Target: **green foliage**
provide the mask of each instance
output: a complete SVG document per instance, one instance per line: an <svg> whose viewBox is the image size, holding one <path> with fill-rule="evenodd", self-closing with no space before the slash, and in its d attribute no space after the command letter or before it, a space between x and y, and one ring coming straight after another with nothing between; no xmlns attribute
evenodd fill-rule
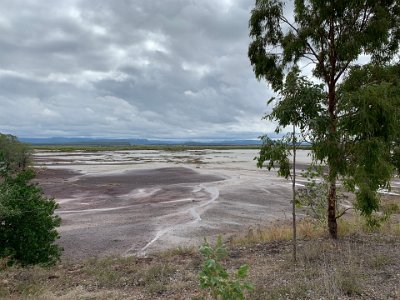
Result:
<svg viewBox="0 0 400 300"><path fill-rule="evenodd" d="M382 225L384 223L388 220L389 216L389 215L386 214L382 215L371 214L371 215L366 216L365 220L365 224L368 230L373 231L378 230Z"/></svg>
<svg viewBox="0 0 400 300"><path fill-rule="evenodd" d="M0 257L8 257L11 262L19 262L24 265L28 264L45 263L53 263L57 261L60 255L61 248L53 243L59 236L55 228L60 225L60 218L52 215L57 207L56 203L53 199L49 199L44 196L40 187L30 182L34 177L34 173L31 169L18 172L15 176L6 175L0 184Z"/></svg>
<svg viewBox="0 0 400 300"><path fill-rule="evenodd" d="M364 215L369 216L379 208L379 197L377 192L378 188L390 188L390 181L394 171L400 169L398 159L400 135L400 65L387 66L368 65L353 68L339 90L339 96L341 100L339 108L342 116L339 120L339 127L343 135L343 143L345 147L346 177L346 185L356 192L357 206Z"/></svg>
<svg viewBox="0 0 400 300"><path fill-rule="evenodd" d="M249 48L248 55L257 78L267 80L276 92L281 90L285 76L285 70L302 59L307 59L314 64L314 75L328 84L330 80L339 78L351 63L357 60L358 56L362 53L373 55L376 61L387 61L395 55L399 46L400 32L400 4L399 0L383 1L320 1L298 0L294 1L294 21L290 21L284 14L284 1L272 0L257 0L249 22L251 41Z"/></svg>
<svg viewBox="0 0 400 300"><path fill-rule="evenodd" d="M304 135L310 127L314 127L313 124L320 115L323 110L321 103L326 96L323 90L323 86L314 84L309 81L305 77L300 75L300 71L295 65L287 75L279 93L280 97L273 108L272 112L264 117L264 119L272 121L274 120L278 121L278 126L276 132L280 132L283 128L290 125L296 125ZM268 103L270 104L276 98L272 98Z"/></svg>
<svg viewBox="0 0 400 300"><path fill-rule="evenodd" d="M9 263L19 262L24 265L39 263L53 263L59 259L61 249L53 243L58 238L58 234L55 228L60 225L60 218L52 215L57 207L56 201L46 198L39 186L30 182L35 176L34 170L27 169L31 159L31 154L27 146L19 142L15 136L0 134L0 257L6 258Z"/></svg>
<svg viewBox="0 0 400 300"><path fill-rule="evenodd" d="M248 55L256 76L259 80L264 79L282 96L281 103L277 104L269 118L278 122L279 126L295 125L307 130L307 134L312 142L314 160L327 162L329 168L328 219L329 229L332 237L337 238L336 185L337 179L343 179L348 187L357 193L357 207L363 215L369 216L379 208L378 188L389 187L389 182L394 170L400 167L399 108L399 65L390 66L399 48L400 36L400 0L378 1L321 1L299 0L294 1L294 17L292 21L284 16L284 2L276 0L257 0L249 22L251 40ZM297 65L308 61L313 68L313 76L325 84L325 92L296 75ZM372 55L372 63L362 68L355 65L360 54ZM346 79L341 83L342 77L348 73ZM312 97L301 97L307 95Z"/></svg>
<svg viewBox="0 0 400 300"><path fill-rule="evenodd" d="M321 222L321 223L325 223L327 219L326 211L327 203L328 184L323 175L323 166L311 166L305 171L301 175L307 179L305 187L298 190L296 200L298 205L306 207L310 209L312 213L312 217Z"/></svg>
<svg viewBox="0 0 400 300"><path fill-rule="evenodd" d="M384 224L389 221L391 217L393 214L397 214L400 210L400 206L396 203L389 203L382 207L380 207L379 212L375 212L365 216L365 224L369 230L377 230L381 228L383 224Z"/></svg>
<svg viewBox="0 0 400 300"><path fill-rule="evenodd" d="M28 147L24 144L19 142L15 136L9 135L5 135L0 133L0 176L8 172L21 170L27 167L30 162L31 158L31 153Z"/></svg>
<svg viewBox="0 0 400 300"><path fill-rule="evenodd" d="M263 168L266 161L268 161L267 168L269 171L273 168L279 166L278 175L286 178L287 179L290 175L290 165L289 160L290 152L285 141L281 140L274 141L267 136L263 136L262 141L263 143L258 157L254 158L257 160L257 165L259 168Z"/></svg>
<svg viewBox="0 0 400 300"><path fill-rule="evenodd" d="M227 256L227 252L222 243L221 237L219 235L214 248L207 241L200 247L200 251L206 260L203 265L203 268L200 274L200 286L204 289L209 289L210 294L214 299L233 300L238 300L245 299L244 294L245 290L252 290L253 286L249 283L243 281L246 279L248 271L248 265L242 265L236 272L233 277L227 272L226 268L222 265L221 261Z"/></svg>
<svg viewBox="0 0 400 300"><path fill-rule="evenodd" d="M284 128L289 125L294 125L300 129L300 136L295 137L296 148L303 141L309 142L306 138L313 138L309 131L313 126L322 110L321 103L320 103L324 96L321 86L310 83L305 77L300 76L298 68L294 67L288 74L285 81L282 85L279 98L271 113L264 116L264 119L271 121L278 121L278 126L275 131L278 133ZM257 167L262 168L268 160L267 166L268 170L279 166L278 175L287 179L291 176L289 158L291 154L287 145L293 143L293 135L287 134L281 139L273 141L266 136L262 137L262 145L259 156L257 158ZM269 102L276 101L273 97Z"/></svg>

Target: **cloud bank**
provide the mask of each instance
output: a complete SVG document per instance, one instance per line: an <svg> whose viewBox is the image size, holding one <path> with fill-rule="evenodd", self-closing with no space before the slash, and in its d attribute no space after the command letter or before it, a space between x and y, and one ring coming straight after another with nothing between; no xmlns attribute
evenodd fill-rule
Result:
<svg viewBox="0 0 400 300"><path fill-rule="evenodd" d="M75 136L102 137L183 138L257 138L261 133L272 131L274 126L267 124L260 119L267 109L266 101L272 94L265 83L260 83L255 79L247 56L248 38L248 19L254 1L242 0L201 1L183 0L139 0L135 1L81 0L51 1L15 0L0 4L0 125L0 131L24 137Z"/></svg>

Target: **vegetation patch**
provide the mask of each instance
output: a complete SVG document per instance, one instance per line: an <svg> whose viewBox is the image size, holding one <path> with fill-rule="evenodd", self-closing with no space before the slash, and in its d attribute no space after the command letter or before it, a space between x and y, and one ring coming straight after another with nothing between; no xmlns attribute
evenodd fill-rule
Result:
<svg viewBox="0 0 400 300"><path fill-rule="evenodd" d="M334 299L341 298L396 299L400 295L399 282L400 257L399 244L400 230L397 234L394 229L398 223L392 220L375 232L368 232L359 218L342 221L340 228L349 228L343 235L339 231L339 240L333 241L322 234L316 234L300 238L298 248L298 260L295 266L292 260L292 247L290 239L270 240L258 239L254 236L249 241L242 240L238 242L234 239L229 243L219 245L226 249L226 255L220 262L226 272L233 275L244 263L249 266L248 275L245 281L254 284L254 289L247 294L247 299ZM8 267L4 263L0 276L0 298L27 299L52 299L56 298L69 299L208 299L208 290L201 289L199 277L207 261L196 248L182 247L162 252L150 257L118 257L96 258L80 261L65 261L51 267L23 267L16 265ZM279 227L291 227L281 223ZM278 227L269 229L275 232Z"/></svg>
<svg viewBox="0 0 400 300"><path fill-rule="evenodd" d="M20 263L24 265L37 264L53 264L58 260L62 249L55 242L59 236L56 230L61 221L59 217L53 215L55 210L58 206L54 199L48 198L44 195L42 190L39 186L32 182L35 176L35 172L27 167L30 160L30 153L25 145L18 142L16 138L10 135L4 135L0 134L0 260L0 268L7 264Z"/></svg>

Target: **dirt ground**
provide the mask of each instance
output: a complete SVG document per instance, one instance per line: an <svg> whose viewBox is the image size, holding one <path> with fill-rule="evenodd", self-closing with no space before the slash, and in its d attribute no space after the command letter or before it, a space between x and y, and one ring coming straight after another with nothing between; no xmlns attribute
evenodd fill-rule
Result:
<svg viewBox="0 0 400 300"><path fill-rule="evenodd" d="M59 231L61 236L59 243L64 247L64 257L73 258L83 258L93 256L122 255L145 255L154 251L182 245L197 245L202 242L204 237L213 239L219 234L227 235L236 233L253 225L271 222L289 217L290 209L290 182L277 178L275 173L257 169L253 160L257 153L255 150L241 150L221 151L198 151L169 152L159 151L122 151L93 153L83 152L64 153L43 151L35 153L35 162L38 173L37 179L47 195L55 198L60 206L56 213L62 217L62 224Z"/></svg>
<svg viewBox="0 0 400 300"><path fill-rule="evenodd" d="M112 255L132 255L145 256L156 251L182 246L199 245L205 237L212 240L221 233L225 238L252 227L289 219L291 212L291 182L277 177L275 172L257 169L253 159L257 154L257 150L203 150L175 152L143 150L139 151L87 152L65 152L43 151L35 153L35 163L38 173L37 179L47 195L55 198L60 206L56 213L62 217L62 224L59 230L61 237L59 242L64 248L63 258L80 259L90 257L102 257ZM299 173L310 161L307 151L299 151L298 155ZM299 176L297 186L304 186L304 180ZM301 218L303 212L299 211L297 215Z"/></svg>

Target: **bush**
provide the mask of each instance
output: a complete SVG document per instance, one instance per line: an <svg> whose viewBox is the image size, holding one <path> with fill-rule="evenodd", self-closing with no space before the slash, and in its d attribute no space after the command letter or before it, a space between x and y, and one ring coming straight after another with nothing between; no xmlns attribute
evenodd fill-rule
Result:
<svg viewBox="0 0 400 300"><path fill-rule="evenodd" d="M318 221L322 223L326 223L327 219L327 213L326 208L328 204L327 202L328 190L328 184L324 177L323 172L322 166L311 166L305 171L301 174L307 181L304 188L298 189L296 197L297 205L301 207L305 207L309 208L312 217Z"/></svg>
<svg viewBox="0 0 400 300"><path fill-rule="evenodd" d="M56 229L60 224L60 218L52 215L57 207L56 202L52 199L46 198L43 194L42 189L36 184L30 182L35 176L34 170L27 170L19 171L15 174L5 174L0 180L0 257L7 257L10 263L18 261L23 265L41 263L54 263L59 259L61 248L53 243L59 236Z"/></svg>
<svg viewBox="0 0 400 300"><path fill-rule="evenodd" d="M200 248L200 251L206 259L203 265L203 268L200 274L200 286L204 289L208 289L213 299L234 300L240 300L245 299L244 294L245 290L252 290L253 286L249 283L242 281L247 277L248 265L242 265L232 277L221 263L221 260L227 256L227 251L223 246L221 237L218 237L215 247L210 246L206 240Z"/></svg>
<svg viewBox="0 0 400 300"><path fill-rule="evenodd" d="M15 136L2 134L0 132L0 175L3 175L8 172L16 172L25 169L31 161L31 152L27 145L19 142Z"/></svg>

